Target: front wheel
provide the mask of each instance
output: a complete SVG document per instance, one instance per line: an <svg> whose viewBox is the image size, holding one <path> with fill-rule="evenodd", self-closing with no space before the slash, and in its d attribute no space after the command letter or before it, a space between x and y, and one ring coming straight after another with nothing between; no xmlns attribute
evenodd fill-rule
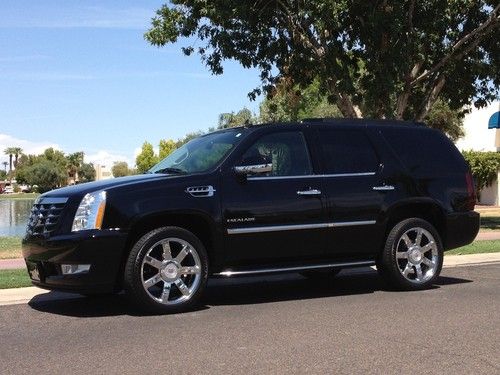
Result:
<svg viewBox="0 0 500 375"><path fill-rule="evenodd" d="M173 227L163 227L149 232L139 239L130 252L125 269L124 278L125 294L140 308L147 311L157 313L169 313L182 312L193 308L204 291L208 276L208 256L202 243L194 234L181 228Z"/></svg>
<svg viewBox="0 0 500 375"><path fill-rule="evenodd" d="M417 218L411 218L402 221L393 227L387 238L386 243L377 263L377 268L380 274L388 281L390 285L398 289L407 290L415 290L424 289L432 285L439 275L442 268L443 260L443 249L440 237L436 230L431 224L424 220Z"/></svg>

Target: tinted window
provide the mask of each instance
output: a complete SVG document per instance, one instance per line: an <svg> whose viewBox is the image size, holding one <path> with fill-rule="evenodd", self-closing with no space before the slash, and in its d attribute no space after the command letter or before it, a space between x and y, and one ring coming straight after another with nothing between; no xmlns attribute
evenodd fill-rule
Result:
<svg viewBox="0 0 500 375"><path fill-rule="evenodd" d="M311 165L304 136L301 132L281 132L279 133L274 133L262 136L259 140L246 151L241 160L240 165L251 165L267 163L272 163L272 171L266 175L271 176L284 176L307 175L312 173Z"/></svg>
<svg viewBox="0 0 500 375"><path fill-rule="evenodd" d="M466 169L466 165L460 153L449 139L440 132L424 128L411 128L405 129L399 128L397 129L383 129L382 133L406 168L411 172L420 175L433 175L454 172L460 172Z"/></svg>
<svg viewBox="0 0 500 375"><path fill-rule="evenodd" d="M319 141L321 154L324 161L325 170L324 173L329 174L362 173L377 171L379 163L377 156L370 142L365 134L362 130L345 130L339 129L337 130L320 130L320 137Z"/></svg>

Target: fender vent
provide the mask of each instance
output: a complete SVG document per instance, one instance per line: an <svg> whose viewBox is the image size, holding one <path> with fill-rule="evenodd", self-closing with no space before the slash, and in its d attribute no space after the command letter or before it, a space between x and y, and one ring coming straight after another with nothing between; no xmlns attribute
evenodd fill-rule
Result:
<svg viewBox="0 0 500 375"><path fill-rule="evenodd" d="M216 191L213 186L209 185L207 186L202 186L188 187L186 190L187 194L188 193L194 197L212 197Z"/></svg>

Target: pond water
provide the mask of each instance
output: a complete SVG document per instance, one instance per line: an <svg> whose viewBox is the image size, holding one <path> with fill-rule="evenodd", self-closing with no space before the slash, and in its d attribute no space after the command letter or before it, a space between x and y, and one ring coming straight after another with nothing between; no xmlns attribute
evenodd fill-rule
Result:
<svg viewBox="0 0 500 375"><path fill-rule="evenodd" d="M34 199L0 199L0 236L17 236L22 237L25 232L31 208L34 202Z"/></svg>

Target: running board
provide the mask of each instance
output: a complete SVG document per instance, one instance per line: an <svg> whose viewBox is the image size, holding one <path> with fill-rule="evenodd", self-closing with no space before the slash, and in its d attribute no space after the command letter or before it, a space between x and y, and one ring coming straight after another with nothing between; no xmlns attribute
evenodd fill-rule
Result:
<svg viewBox="0 0 500 375"><path fill-rule="evenodd" d="M273 268L250 270L240 270L242 271L234 270L228 270L213 274L213 276L220 276L229 277L236 276L253 275L274 273L297 272L312 270L334 268L354 267L371 266L375 265L375 261L371 260L371 261L340 262L334 263L313 265L303 266L289 267L277 268Z"/></svg>

